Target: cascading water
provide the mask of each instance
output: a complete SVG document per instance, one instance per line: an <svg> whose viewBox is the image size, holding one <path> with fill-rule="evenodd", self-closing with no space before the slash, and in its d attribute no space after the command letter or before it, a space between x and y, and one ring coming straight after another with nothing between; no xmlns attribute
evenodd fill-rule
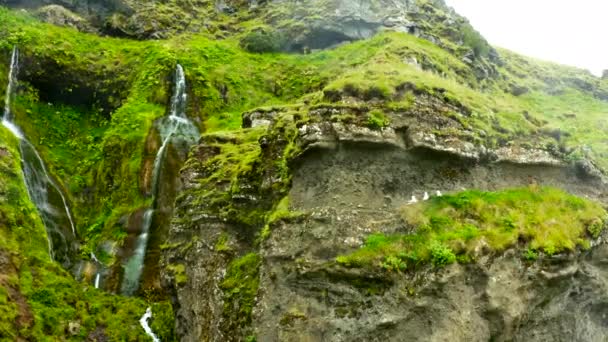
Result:
<svg viewBox="0 0 608 342"><path fill-rule="evenodd" d="M143 218L141 232L136 241L135 249L133 254L126 264L121 290L124 295L133 295L139 287L140 280L144 267L144 262L150 230L156 209L159 185L159 181L168 148L172 144L185 144L189 146L193 145L199 138L199 132L195 125L189 120L185 113L187 101L186 82L183 68L178 63L175 74L175 87L173 95L171 99L171 106L169 115L160 119L156 126L160 134L162 144L157 153L154 162L153 170L152 189L153 203L151 208L146 211Z"/></svg>
<svg viewBox="0 0 608 342"><path fill-rule="evenodd" d="M158 338L154 333L150 327L148 323L148 319L152 318L152 313L151 308L148 307L145 313L141 318L140 320L140 324L146 333L146 334L152 338L153 342L161 342Z"/></svg>
<svg viewBox="0 0 608 342"><path fill-rule="evenodd" d="M97 268L95 277L94 282L94 287L97 289L99 289L101 278L101 273L103 269L103 265L98 259L94 253L91 253L91 259L95 264Z"/></svg>
<svg viewBox="0 0 608 342"><path fill-rule="evenodd" d="M62 263L64 267L69 268L73 265L71 256L75 248L76 235L74 223L65 197L60 189L49 175L41 157L33 145L28 141L23 133L13 121L13 117L11 109L11 101L15 93L19 63L19 51L15 46L12 53L2 124L8 129L19 139L24 178L28 193L30 198L37 208L47 231L49 246L49 252L52 259ZM73 235L68 238L68 234Z"/></svg>

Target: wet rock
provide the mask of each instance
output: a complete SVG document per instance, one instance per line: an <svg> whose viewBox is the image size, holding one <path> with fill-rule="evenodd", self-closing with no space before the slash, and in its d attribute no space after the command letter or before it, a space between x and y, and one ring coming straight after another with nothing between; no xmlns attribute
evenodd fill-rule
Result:
<svg viewBox="0 0 608 342"><path fill-rule="evenodd" d="M575 163L576 168L580 177L584 179L601 179L605 178L604 174L600 170L592 161L585 159L584 160L580 160Z"/></svg>
<svg viewBox="0 0 608 342"><path fill-rule="evenodd" d="M497 162L510 162L519 164L538 165L563 165L566 163L561 159L556 157L546 150L531 148L525 148L518 146L508 146L506 147L502 147L494 151Z"/></svg>
<svg viewBox="0 0 608 342"><path fill-rule="evenodd" d="M60 5L49 5L40 8L36 12L36 16L41 20L48 23L59 26L64 26L74 28L82 32L96 33L96 31L89 23L88 21L71 11Z"/></svg>
<svg viewBox="0 0 608 342"><path fill-rule="evenodd" d="M267 110L258 110L250 112L247 112L242 115L242 128L254 128L259 127L270 126L273 122L275 117L277 116L280 109L271 109Z"/></svg>

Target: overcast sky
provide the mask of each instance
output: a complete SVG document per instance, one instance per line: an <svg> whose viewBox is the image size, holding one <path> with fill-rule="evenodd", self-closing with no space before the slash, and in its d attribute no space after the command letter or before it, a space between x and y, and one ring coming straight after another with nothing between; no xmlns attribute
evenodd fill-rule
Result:
<svg viewBox="0 0 608 342"><path fill-rule="evenodd" d="M600 75L602 70L608 69L608 0L477 0L446 0L458 13L468 18L474 27L493 45L502 47L526 55L563 64L572 65L590 70L595 74Z"/></svg>

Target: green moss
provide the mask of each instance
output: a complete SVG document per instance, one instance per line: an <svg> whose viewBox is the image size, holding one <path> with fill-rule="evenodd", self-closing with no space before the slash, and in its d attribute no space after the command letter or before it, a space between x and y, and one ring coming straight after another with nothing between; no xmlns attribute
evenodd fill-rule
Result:
<svg viewBox="0 0 608 342"><path fill-rule="evenodd" d="M232 249L229 245L229 236L226 234L222 234L218 239L214 247L215 251L220 252L228 252L232 251Z"/></svg>
<svg viewBox="0 0 608 342"><path fill-rule="evenodd" d="M171 264L166 267L166 268L173 276L175 280L175 283L179 286L183 285L187 283L188 277L185 270L186 270L185 265L181 264Z"/></svg>
<svg viewBox="0 0 608 342"><path fill-rule="evenodd" d="M451 248L444 245L436 242L431 245L430 249L431 261L434 266L438 267L442 267L450 264L456 262L456 256L451 249Z"/></svg>
<svg viewBox="0 0 608 342"><path fill-rule="evenodd" d="M305 313L296 308L291 308L289 311L282 316L279 322L282 325L293 325L295 321L301 320L304 321L308 319L308 318Z"/></svg>
<svg viewBox="0 0 608 342"><path fill-rule="evenodd" d="M412 234L386 236L382 234L369 235L364 248L352 254L338 257L336 262L351 267L371 267L380 266L388 270L402 270L414 268L421 264L430 263L438 267L444 266L453 262L473 258L476 247L482 244L497 252L516 246L524 242L528 249L526 257L530 258L539 250L548 255L573 251L576 247L585 248L589 237L597 236L603 230L606 211L597 203L574 196L557 189L531 186L527 188L512 189L494 192L467 191L453 195L434 198L427 202L403 207L403 219L417 228Z"/></svg>
<svg viewBox="0 0 608 342"><path fill-rule="evenodd" d="M224 315L232 319L240 327L248 326L251 322L251 316L257 294L259 283L259 268L261 264L261 257L255 253L250 253L232 261L228 266L226 274L220 286L224 293Z"/></svg>
<svg viewBox="0 0 608 342"><path fill-rule="evenodd" d="M161 341L165 341L169 342L178 341L174 331L175 319L173 309L171 303L167 302L161 302L152 304L151 308L153 316L150 326L152 330Z"/></svg>
<svg viewBox="0 0 608 342"><path fill-rule="evenodd" d="M373 110L368 113L367 120L367 126L372 129L379 130L390 125L390 120L386 117L382 111L378 110Z"/></svg>
<svg viewBox="0 0 608 342"><path fill-rule="evenodd" d="M468 23L465 23L460 26L460 31L463 37L463 41L465 45L471 48L474 52L476 57L487 57L491 48L485 39Z"/></svg>
<svg viewBox="0 0 608 342"><path fill-rule="evenodd" d="M529 248L525 250L525 252L523 253L523 257L525 260L532 261L536 261L538 258L538 252L532 249Z"/></svg>
<svg viewBox="0 0 608 342"><path fill-rule="evenodd" d="M587 229L588 233L594 238L598 238L603 231L605 227L605 222L599 219L597 219L588 224Z"/></svg>

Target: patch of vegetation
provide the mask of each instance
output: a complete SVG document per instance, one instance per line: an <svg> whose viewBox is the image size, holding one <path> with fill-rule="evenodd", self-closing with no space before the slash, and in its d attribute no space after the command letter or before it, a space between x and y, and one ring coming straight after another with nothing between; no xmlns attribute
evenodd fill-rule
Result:
<svg viewBox="0 0 608 342"><path fill-rule="evenodd" d="M527 248L523 254L523 258L526 260L531 261L536 261L538 258L539 257L538 252L530 248Z"/></svg>
<svg viewBox="0 0 608 342"><path fill-rule="evenodd" d="M378 266L391 271L401 271L415 268L420 265L430 263L437 267L441 267L457 261L465 261L475 258L479 246L485 246L495 252L518 246L527 248L524 257L529 260L535 260L539 251L549 255L573 251L577 248L588 248L588 238L597 237L605 227L606 211L597 203L571 195L553 188L531 186L524 188L511 189L495 192L484 192L472 190L446 196L433 198L429 201L404 207L402 213L404 220L415 227L415 231L410 234L385 235L375 234L369 236L363 248L349 255L337 257L337 262L350 267L374 267Z"/></svg>
<svg viewBox="0 0 608 342"><path fill-rule="evenodd" d="M240 41L240 46L244 49L250 52L256 53L260 53L279 52L283 47L285 43L285 39L283 35L279 32L275 31L263 31L257 30L249 33L242 37Z"/></svg>
<svg viewBox="0 0 608 342"><path fill-rule="evenodd" d="M368 113L367 120L367 126L372 129L377 130L379 130L386 127L390 125L390 120L386 117L382 111L378 110L373 110Z"/></svg>
<svg viewBox="0 0 608 342"><path fill-rule="evenodd" d="M456 260L456 256L453 252L451 248L444 245L438 242L434 242L431 246L430 250L431 260L434 266L438 267L442 267L454 263Z"/></svg>
<svg viewBox="0 0 608 342"><path fill-rule="evenodd" d="M474 52L476 57L487 57L491 48L487 41L482 37L480 33L475 30L469 23L461 24L460 31L463 37L463 41L465 45L470 47Z"/></svg>
<svg viewBox="0 0 608 342"><path fill-rule="evenodd" d="M181 264L171 264L166 267L166 268L173 276L177 285L179 286L183 285L187 282L188 278L185 269L185 265Z"/></svg>
<svg viewBox="0 0 608 342"><path fill-rule="evenodd" d="M220 286L224 293L224 315L229 318L241 327L248 326L251 322L251 316L258 290L259 282L259 268L261 264L261 257L255 253L250 253L232 261L229 265L225 276Z"/></svg>

